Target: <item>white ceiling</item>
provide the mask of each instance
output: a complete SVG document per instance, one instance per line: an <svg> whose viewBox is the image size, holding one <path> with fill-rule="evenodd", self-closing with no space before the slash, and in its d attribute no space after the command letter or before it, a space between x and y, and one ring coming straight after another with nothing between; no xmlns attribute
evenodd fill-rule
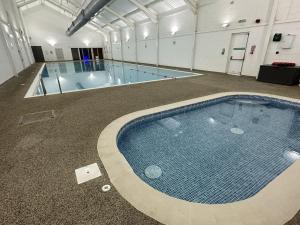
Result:
<svg viewBox="0 0 300 225"><path fill-rule="evenodd" d="M67 16L74 18L79 14L79 12L87 6L91 0L16 0L18 6L21 10L25 10L42 4L52 8ZM109 8L127 19L131 22L135 23L149 18L144 12L129 0L112 0L108 5ZM123 27L127 26L126 22L118 17L107 10L103 10L98 13L98 15L89 22L89 26L100 31L106 32ZM187 2L196 0L135 0L139 3L147 8L153 15L165 13L172 10L185 6Z"/></svg>

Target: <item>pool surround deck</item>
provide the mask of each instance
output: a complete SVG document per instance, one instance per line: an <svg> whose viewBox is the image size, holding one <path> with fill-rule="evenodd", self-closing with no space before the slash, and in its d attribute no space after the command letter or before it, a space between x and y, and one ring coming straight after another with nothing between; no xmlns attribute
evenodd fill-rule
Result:
<svg viewBox="0 0 300 225"><path fill-rule="evenodd" d="M124 115L141 110L222 92L255 92L271 94L300 99L300 88L296 86L287 86L257 82L254 77L237 76L205 71L196 71L205 75L181 79L176 79L157 82L110 88L33 98L23 98L43 64L35 64L30 67L0 86L0 168L2 172L0 176L0 224L47 224L51 225L56 224L130 225L134 224L151 225L161 224L137 210L120 195L113 185L109 192L103 194L101 187L106 184L112 184L98 155L97 144L99 136L103 129L114 120ZM74 169L97 162L102 173L101 177L83 184L77 185ZM49 110L55 110L55 119L23 126L18 125L20 117L29 113L41 112ZM257 225L261 220L257 218L255 213L247 222L240 221L235 224L250 225ZM300 212L299 211L286 225L300 225ZM226 218L231 216L220 212L216 219ZM142 196L141 201L149 199L149 196ZM167 215L171 215L172 208L168 209ZM133 184L126 184L138 191ZM281 214L286 212L284 203ZM295 200L300 200L299 196L295 196ZM270 203L266 207L273 207ZM191 222L196 221L190 218Z"/></svg>

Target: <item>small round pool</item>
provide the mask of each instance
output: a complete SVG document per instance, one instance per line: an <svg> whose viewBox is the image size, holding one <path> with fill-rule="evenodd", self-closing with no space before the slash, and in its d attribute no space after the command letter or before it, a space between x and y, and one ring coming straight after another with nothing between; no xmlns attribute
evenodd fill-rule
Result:
<svg viewBox="0 0 300 225"><path fill-rule="evenodd" d="M117 146L134 171L137 176L154 188L170 196L191 202L211 204L221 204L244 200L253 196L300 158L300 108L299 104L273 98L260 96L231 95L186 106L138 118L125 125L120 131L117 138Z"/></svg>

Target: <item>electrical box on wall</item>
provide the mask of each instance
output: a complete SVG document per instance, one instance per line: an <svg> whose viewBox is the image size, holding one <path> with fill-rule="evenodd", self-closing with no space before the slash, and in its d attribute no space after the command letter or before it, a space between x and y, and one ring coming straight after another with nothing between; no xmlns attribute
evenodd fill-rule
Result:
<svg viewBox="0 0 300 225"><path fill-rule="evenodd" d="M252 45L251 47L250 54L253 55L254 54L256 49L256 45Z"/></svg>
<svg viewBox="0 0 300 225"><path fill-rule="evenodd" d="M283 40L280 46L283 49L291 49L293 46L296 36L297 35L289 34L288 35L284 35L283 38Z"/></svg>
<svg viewBox="0 0 300 225"><path fill-rule="evenodd" d="M273 38L273 42L280 42L282 38L282 33L275 33L274 37Z"/></svg>
<svg viewBox="0 0 300 225"><path fill-rule="evenodd" d="M226 50L224 47L221 52L221 55L224 55Z"/></svg>

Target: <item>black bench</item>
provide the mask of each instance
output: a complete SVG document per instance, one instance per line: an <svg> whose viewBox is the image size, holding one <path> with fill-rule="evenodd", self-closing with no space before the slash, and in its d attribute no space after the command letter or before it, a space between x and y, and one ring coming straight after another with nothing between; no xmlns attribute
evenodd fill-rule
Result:
<svg viewBox="0 0 300 225"><path fill-rule="evenodd" d="M287 67L268 65L262 65L260 68L259 74L257 80L262 82L266 82L270 83L288 85L299 85L300 73L300 67Z"/></svg>

